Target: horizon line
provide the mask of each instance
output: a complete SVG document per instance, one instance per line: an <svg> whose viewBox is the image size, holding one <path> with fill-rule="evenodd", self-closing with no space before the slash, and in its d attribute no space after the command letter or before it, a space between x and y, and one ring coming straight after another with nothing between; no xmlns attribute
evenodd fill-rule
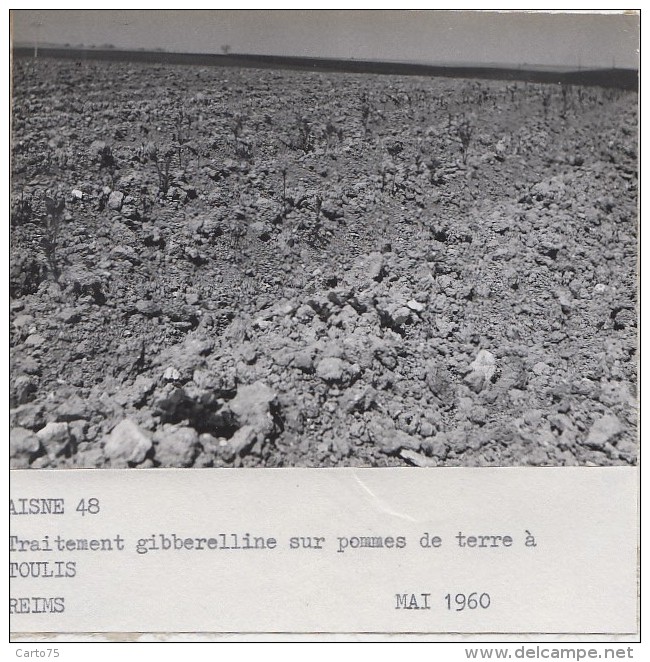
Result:
<svg viewBox="0 0 650 662"><path fill-rule="evenodd" d="M317 55L292 55L272 53L253 53L235 52L168 50L162 47L153 48L139 47L123 47L110 44L78 44L47 42L13 42L12 50L39 49L61 50L94 51L148 53L154 54L212 56L226 59L235 57L252 58L280 58L292 60L315 60L337 62L404 64L436 67L465 68L506 69L556 72L577 72L600 71L638 71L640 67L619 67L614 61L611 66L572 64L538 64L526 62L496 62L462 61L397 60L364 58L351 57L347 58Z"/></svg>

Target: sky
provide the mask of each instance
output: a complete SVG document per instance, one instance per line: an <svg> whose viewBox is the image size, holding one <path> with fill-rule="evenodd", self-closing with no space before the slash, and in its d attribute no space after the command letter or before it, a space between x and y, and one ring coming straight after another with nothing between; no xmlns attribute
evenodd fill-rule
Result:
<svg viewBox="0 0 650 662"><path fill-rule="evenodd" d="M169 51L219 53L225 44L235 53L366 59L431 63L460 63L594 67L638 67L639 19L637 15L617 14L461 11L417 10L126 10L25 10L12 10L14 43L44 43L95 46L110 44L117 48L162 48Z"/></svg>

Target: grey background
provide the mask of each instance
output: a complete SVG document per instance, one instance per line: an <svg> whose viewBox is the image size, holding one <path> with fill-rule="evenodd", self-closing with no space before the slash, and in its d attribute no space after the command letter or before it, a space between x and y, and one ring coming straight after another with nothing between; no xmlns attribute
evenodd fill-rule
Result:
<svg viewBox="0 0 650 662"><path fill-rule="evenodd" d="M118 48L163 48L170 51L220 52L223 45L229 45L233 53L240 53L411 61L429 63L465 63L583 67L638 67L640 19L636 13L570 13L408 10L13 10L12 15L14 43L100 46L110 44Z"/></svg>

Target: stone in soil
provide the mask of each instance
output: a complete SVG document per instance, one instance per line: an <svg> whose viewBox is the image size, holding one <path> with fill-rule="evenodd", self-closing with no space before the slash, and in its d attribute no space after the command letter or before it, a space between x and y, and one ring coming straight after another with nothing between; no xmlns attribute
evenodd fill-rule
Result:
<svg viewBox="0 0 650 662"><path fill-rule="evenodd" d="M53 460L69 451L71 447L73 439L67 422L50 422L43 428L36 433L49 458Z"/></svg>
<svg viewBox="0 0 650 662"><path fill-rule="evenodd" d="M600 450L604 449L616 439L625 429L625 427L616 415L608 414L597 419L592 425L587 436L586 443L589 447Z"/></svg>
<svg viewBox="0 0 650 662"><path fill-rule="evenodd" d="M347 390L341 398L341 403L345 412L350 413L355 411L364 412L370 409L375 402L376 396L375 390L369 385L359 383Z"/></svg>
<svg viewBox="0 0 650 662"><path fill-rule="evenodd" d="M277 403L277 394L265 384L259 381L252 384L239 387L237 394L229 403L229 409L234 415L240 427L251 426L261 438L266 438L272 433L274 426L272 407Z"/></svg>
<svg viewBox="0 0 650 662"><path fill-rule="evenodd" d="M435 437L429 438L422 442L422 449L426 454L442 460L446 458L449 451L449 446L445 439L444 435L436 435Z"/></svg>
<svg viewBox="0 0 650 662"><path fill-rule="evenodd" d="M486 350L480 350L475 359L469 366L470 371L464 380L473 392L478 393L484 389L490 382L496 370L496 360L494 355L490 352Z"/></svg>
<svg viewBox="0 0 650 662"><path fill-rule="evenodd" d="M198 453L198 433L192 428L169 425L165 425L154 433L155 451L154 460L163 467L191 467Z"/></svg>
<svg viewBox="0 0 650 662"><path fill-rule="evenodd" d="M321 360L316 367L316 375L326 382L333 384L338 384L342 383L344 379L346 363L342 359L338 358L330 357Z"/></svg>
<svg viewBox="0 0 650 662"><path fill-rule="evenodd" d="M373 419L368 426L368 431L371 437L374 441L378 450L389 455L394 455L398 453L403 449L408 449L414 451L419 451L421 446L421 440L417 437L396 429L387 422L383 422L379 419Z"/></svg>
<svg viewBox="0 0 650 662"><path fill-rule="evenodd" d="M19 427L11 429L9 442L10 448L11 468L27 468L31 460L39 451L41 447L41 442L38 436L30 430Z"/></svg>
<svg viewBox="0 0 650 662"><path fill-rule="evenodd" d="M119 211L121 209L124 197L124 194L118 191L113 191L109 196L108 200L108 204L109 208L115 210Z"/></svg>
<svg viewBox="0 0 650 662"><path fill-rule="evenodd" d="M124 419L113 428L104 447L104 453L106 458L110 460L112 466L125 467L131 465L141 464L152 447L152 440L148 433L146 433L133 421L129 419Z"/></svg>
<svg viewBox="0 0 650 662"><path fill-rule="evenodd" d="M249 425L245 425L235 432L235 433L229 441L229 445L236 455L245 455L253 446L257 440L257 434L255 428Z"/></svg>
<svg viewBox="0 0 650 662"><path fill-rule="evenodd" d="M434 459L412 450L403 448L400 451L399 455L410 464L420 467L434 467L438 466L438 462Z"/></svg>

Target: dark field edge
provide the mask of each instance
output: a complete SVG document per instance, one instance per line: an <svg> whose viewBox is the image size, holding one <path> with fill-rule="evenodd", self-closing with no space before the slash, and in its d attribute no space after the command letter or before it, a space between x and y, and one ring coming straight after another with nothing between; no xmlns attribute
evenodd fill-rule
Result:
<svg viewBox="0 0 650 662"><path fill-rule="evenodd" d="M638 71L634 69L598 69L564 70L560 71L489 66L448 66L405 63L294 57L269 55L211 54L179 53L135 50L51 48L38 48L38 57L80 60L99 60L123 62L140 62L156 64L170 64L239 67L376 74L410 75L436 77L505 80L568 85L598 86L633 91L638 91ZM13 51L13 57L34 57L33 47L15 47Z"/></svg>

